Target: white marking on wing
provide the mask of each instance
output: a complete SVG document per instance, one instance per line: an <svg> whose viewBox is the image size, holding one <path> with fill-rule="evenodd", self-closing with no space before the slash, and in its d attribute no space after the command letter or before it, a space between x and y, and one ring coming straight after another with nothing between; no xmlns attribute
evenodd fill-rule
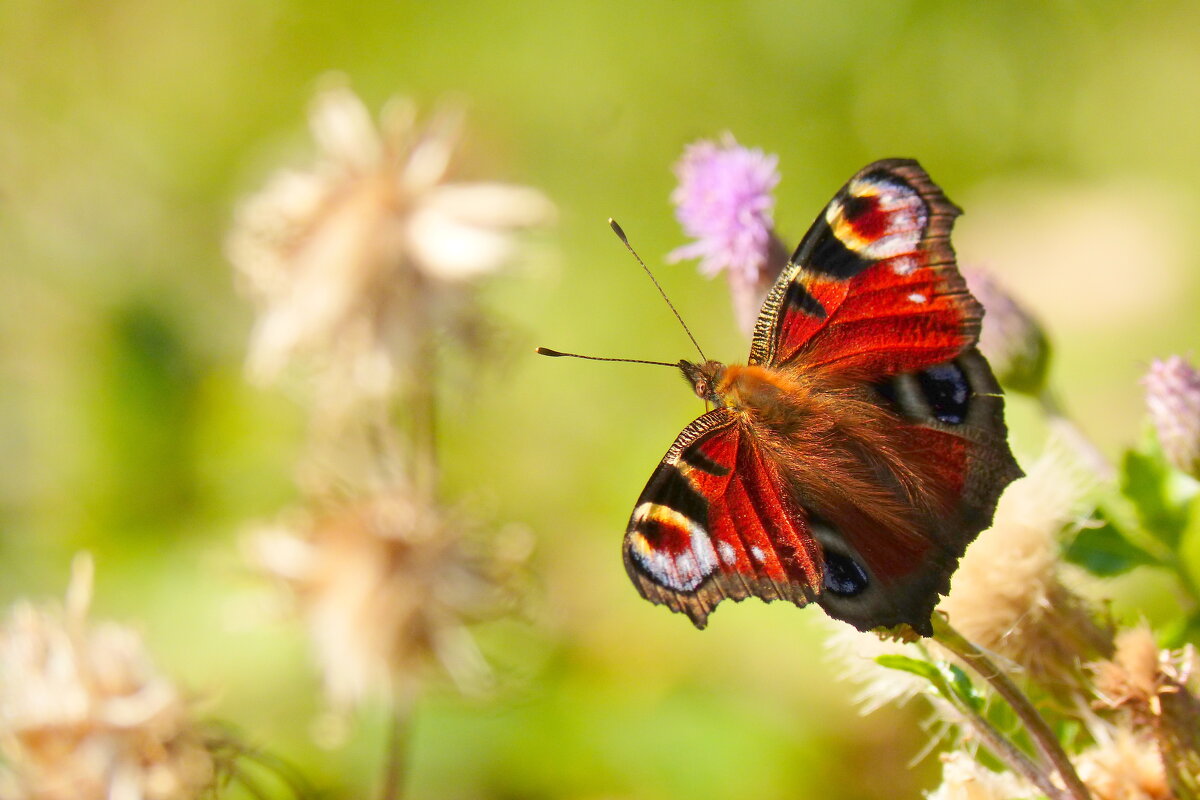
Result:
<svg viewBox="0 0 1200 800"><path fill-rule="evenodd" d="M647 502L640 505L635 509L632 519L634 529L630 537L633 543L632 554L645 571L659 584L676 591L692 591L718 567L717 556L708 533L693 520L681 513L666 506ZM689 548L678 553L672 553L664 548L655 548L637 528L640 524L647 523L672 527L687 532L689 543Z"/></svg>

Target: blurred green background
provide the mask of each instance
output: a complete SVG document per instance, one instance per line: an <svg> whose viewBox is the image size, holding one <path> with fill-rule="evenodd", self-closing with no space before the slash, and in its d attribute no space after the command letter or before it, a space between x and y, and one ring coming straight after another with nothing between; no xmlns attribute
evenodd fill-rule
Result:
<svg viewBox="0 0 1200 800"><path fill-rule="evenodd" d="M60 596L73 552L85 547L97 555L97 611L140 626L161 663L247 738L295 761L331 796L358 796L375 784L384 720L368 712L332 751L313 743L323 704L300 627L256 614L263 590L238 553L243 531L296 501L293 475L304 437L304 410L293 396L247 386L241 367L251 316L221 252L235 203L282 163L303 164L311 149L303 115L320 76L343 71L373 109L397 92L430 104L449 93L467 99L470 115L460 174L537 185L560 206L554 251L488 284L486 304L508 329L507 354L481 372L470 396L450 391L443 405L444 456L450 490L492 519L525 523L536 535L537 623L495 623L482 638L503 679L495 698L467 701L436 690L418 708L412 759L413 798L652 798L915 797L937 783L934 759L909 767L922 745L919 708L858 716L824 651L821 612L753 602L721 609L706 632L640 600L625 578L618 547L631 504L674 435L701 408L676 375L664 370L535 359L533 345L671 361L690 353L684 333L604 223L619 218L711 355L730 361L745 356L722 281L705 282L690 265L663 266L663 255L683 242L669 208L670 166L687 142L725 131L781 157L776 223L786 239L796 239L835 189L858 167L881 156L916 156L966 213L956 236L961 263L988 266L1042 317L1057 347L1054 377L1079 421L1110 454L1137 435L1143 410L1137 381L1151 357L1194 352L1200 327L1195 219L1200 205L1200 11L1196 2L752 2L359 3L2 0L0 7L0 443L1 595ZM1017 452L1036 455L1045 432L1020 398L1011 411ZM1164 589L1135 576L1121 588L1128 606L1171 602Z"/></svg>

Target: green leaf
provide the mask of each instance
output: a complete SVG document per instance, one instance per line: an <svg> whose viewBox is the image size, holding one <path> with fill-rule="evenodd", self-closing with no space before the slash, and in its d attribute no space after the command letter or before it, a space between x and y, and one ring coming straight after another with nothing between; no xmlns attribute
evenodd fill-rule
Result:
<svg viewBox="0 0 1200 800"><path fill-rule="evenodd" d="M1159 453L1147 453L1130 450L1125 453L1122 472L1122 492L1134 505L1140 522L1145 530L1174 551L1187 524L1189 513L1188 503L1174 502L1170 484L1173 471Z"/></svg>
<svg viewBox="0 0 1200 800"><path fill-rule="evenodd" d="M983 696L978 692L965 672L957 666L943 662L934 663L898 654L890 654L876 657L876 663L888 668L911 673L924 678L929 681L942 697L954 703L962 704L975 711L982 711L984 704Z"/></svg>
<svg viewBox="0 0 1200 800"><path fill-rule="evenodd" d="M940 665L950 687L963 703L973 710L980 713L984 710L985 701L982 695L976 688L965 671L956 665L943 662Z"/></svg>
<svg viewBox="0 0 1200 800"><path fill-rule="evenodd" d="M1084 529L1078 533L1066 550L1065 556L1068 561L1083 567L1093 574L1102 577L1108 577L1124 573L1137 566L1146 565L1157 565L1162 563L1149 553L1128 541L1102 511L1097 514L1103 522L1101 527Z"/></svg>
<svg viewBox="0 0 1200 800"><path fill-rule="evenodd" d="M1158 629L1158 635L1160 646L1172 649L1183 647L1183 645L1200 643L1200 611L1195 611L1186 617L1180 617Z"/></svg>
<svg viewBox="0 0 1200 800"><path fill-rule="evenodd" d="M885 654L875 658L875 662L886 668L912 673L924 678L935 684L942 682L943 678L936 666L932 663L900 654Z"/></svg>
<svg viewBox="0 0 1200 800"><path fill-rule="evenodd" d="M1071 753L1079 753L1091 738L1082 722L1076 719L1064 718L1057 721L1053 726L1057 740L1063 745L1064 749Z"/></svg>

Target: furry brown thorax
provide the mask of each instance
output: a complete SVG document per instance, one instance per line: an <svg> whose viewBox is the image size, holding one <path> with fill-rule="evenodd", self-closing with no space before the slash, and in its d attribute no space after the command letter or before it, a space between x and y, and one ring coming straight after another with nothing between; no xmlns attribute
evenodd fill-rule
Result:
<svg viewBox="0 0 1200 800"><path fill-rule="evenodd" d="M812 382L805 380L803 371L770 369L752 365L726 364L711 360L702 364L680 361L680 368L697 396L716 407L725 407L750 416L781 434L790 434L803 417L820 409L822 402L837 402L837 393L831 392L828 397L819 398L814 396ZM877 408L866 409L877 414Z"/></svg>

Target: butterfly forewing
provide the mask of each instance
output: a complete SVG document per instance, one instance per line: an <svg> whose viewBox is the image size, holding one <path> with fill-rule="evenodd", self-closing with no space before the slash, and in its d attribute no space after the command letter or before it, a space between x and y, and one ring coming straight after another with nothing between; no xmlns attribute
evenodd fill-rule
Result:
<svg viewBox="0 0 1200 800"><path fill-rule="evenodd" d="M802 606L816 594L821 582L820 553L808 529L802 509L786 491L776 465L762 453L752 434L732 410L721 408L704 415L683 431L650 479L631 516L624 547L626 568L642 596L688 615L698 627L704 627L709 613L724 598L739 600L754 595L766 600L786 599Z"/></svg>
<svg viewBox="0 0 1200 800"><path fill-rule="evenodd" d="M800 357L809 368L826 365L844 374L862 377L890 375L919 369L951 360L977 341L981 311L957 270L949 237L954 218L961 213L913 160L894 159L876 162L857 173L836 195L799 244L789 264L766 299L756 327L749 363L779 368Z"/></svg>

